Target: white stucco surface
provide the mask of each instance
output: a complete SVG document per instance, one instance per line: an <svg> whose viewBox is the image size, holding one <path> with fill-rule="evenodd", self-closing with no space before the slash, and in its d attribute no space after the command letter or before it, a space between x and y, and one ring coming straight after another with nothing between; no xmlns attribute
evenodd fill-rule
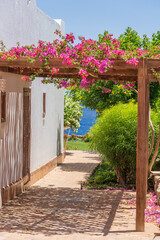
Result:
<svg viewBox="0 0 160 240"><path fill-rule="evenodd" d="M29 4L27 0L0 0L0 12L1 10L0 19L0 40L3 40L6 46L10 48L10 47L15 46L18 41L22 45L28 45L33 43L36 44L40 40L52 41L56 36L53 32L57 29L64 31L64 22L61 20L54 20L48 16L39 9L37 8L36 4L36 0L31 0ZM52 11L56 11L56 5L54 10Z"/></svg>
<svg viewBox="0 0 160 240"><path fill-rule="evenodd" d="M63 97L64 93L63 90L59 90L52 85L44 85L41 83L41 79L36 79L31 86L31 166L31 172L37 169L55 157L60 153L63 152L63 108L64 102ZM20 42L20 45L36 44L39 40L52 41L58 36L54 34L56 29L61 30L63 34L65 30L64 22L60 19L54 20L49 17L39 9L36 7L36 0L0 0L0 38L5 44L9 48L16 45L17 42ZM43 93L46 92L46 116L44 120L42 114L43 112ZM54 11L56 11L56 5Z"/></svg>
<svg viewBox="0 0 160 240"><path fill-rule="evenodd" d="M40 80L38 79L33 82L31 90L32 91L31 106L32 111L31 118L31 124L32 122L31 131L31 171L32 171L38 168L61 153L62 153L63 149L63 90L58 90L52 85L42 85ZM45 118L43 118L43 93L46 93L46 114Z"/></svg>

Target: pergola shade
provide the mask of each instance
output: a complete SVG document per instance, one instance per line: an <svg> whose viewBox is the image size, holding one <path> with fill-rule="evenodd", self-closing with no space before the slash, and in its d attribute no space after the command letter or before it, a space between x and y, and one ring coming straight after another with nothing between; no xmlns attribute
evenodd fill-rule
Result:
<svg viewBox="0 0 160 240"><path fill-rule="evenodd" d="M153 72L151 71L152 67L156 72L160 70L160 59L149 59L141 58L138 65L136 66L126 64L122 59L113 59L114 62L112 66L106 73L100 74L101 73L88 72L89 76L87 77L91 79L104 80L112 80L120 83L138 81L138 106L137 139L137 156L136 179L136 230L140 231L144 231L145 214L146 200L147 180L148 166L148 151L149 113L149 82L157 81L150 74ZM25 57L21 57L11 61L5 61L0 58L0 71L7 72L24 75L30 75L40 71L39 77L47 77L51 76L51 72L47 68L47 67L42 70L42 63L37 59L33 64L29 63ZM68 66L62 63L62 61L57 58L49 59L49 67L54 68L52 67L59 68L59 72L53 75L56 78L69 78L80 79L78 66Z"/></svg>

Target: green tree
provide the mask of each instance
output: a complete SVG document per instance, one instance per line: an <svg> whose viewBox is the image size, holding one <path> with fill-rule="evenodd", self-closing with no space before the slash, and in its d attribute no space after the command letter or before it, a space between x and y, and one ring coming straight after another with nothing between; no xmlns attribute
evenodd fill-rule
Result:
<svg viewBox="0 0 160 240"><path fill-rule="evenodd" d="M72 128L73 131L76 132L80 126L79 122L83 113L82 112L83 107L82 107L78 101L74 101L71 96L69 96L66 94L64 98L64 125L65 127L69 127Z"/></svg>
<svg viewBox="0 0 160 240"><path fill-rule="evenodd" d="M152 45L155 46L159 46L160 44L160 31L157 31L156 35L154 32L152 35Z"/></svg>
<svg viewBox="0 0 160 240"><path fill-rule="evenodd" d="M104 109L114 105L121 101L123 103L132 102L133 98L137 102L137 96L132 90L128 90L122 87L122 85L114 84L114 82L110 81L102 84L102 81L96 81L95 85L91 87L89 91L85 89L79 89L78 87L74 88L70 88L70 94L73 96L74 100L78 100L83 105L91 109L95 109L99 112L102 112ZM128 27L123 34L121 34L118 38L120 42L120 48L124 50L130 50L134 51L138 48L147 49L153 49L153 46L160 45L160 31L152 35L152 41L144 34L142 39L137 32L130 27ZM156 102L159 97L160 87L158 82L154 83L150 83L150 100L151 106L153 109L155 105L156 107ZM108 47L110 44L110 39L104 37L110 32L106 31L102 34L99 34L99 43L105 42ZM102 86L106 86L106 89L111 89L111 92L106 93L102 92Z"/></svg>
<svg viewBox="0 0 160 240"><path fill-rule="evenodd" d="M118 103L119 102L127 103L132 101L132 99L137 97L135 93L130 90L125 89L122 84L116 84L112 81L107 81L109 82L105 83L105 87L108 89L112 89L113 90L109 93L102 92L102 86L104 86L104 81L98 81L97 80L96 85L92 86L89 90L77 88L70 88L69 91L75 101L77 100L81 102L81 104L92 109L97 110L97 112L101 113L104 109L114 105Z"/></svg>
<svg viewBox="0 0 160 240"><path fill-rule="evenodd" d="M136 31L134 30L130 27L128 27L124 33L120 35L118 39L119 39L120 43L120 48L124 50L130 50L132 51L137 49L138 48L142 47L142 40Z"/></svg>
<svg viewBox="0 0 160 240"><path fill-rule="evenodd" d="M142 44L142 48L145 50L152 47L152 43L150 39L148 38L146 34L143 35Z"/></svg>

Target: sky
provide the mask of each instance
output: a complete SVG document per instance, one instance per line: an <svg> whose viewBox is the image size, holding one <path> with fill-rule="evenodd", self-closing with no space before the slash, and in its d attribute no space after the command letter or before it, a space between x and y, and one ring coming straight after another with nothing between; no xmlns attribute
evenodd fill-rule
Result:
<svg viewBox="0 0 160 240"><path fill-rule="evenodd" d="M150 37L160 29L160 0L37 0L37 6L44 12L49 16L54 19L62 19L65 23L66 34L72 32L76 37L81 36L85 36L86 39L91 38L95 40L99 39L98 38L98 34L103 34L105 30L107 30L116 37L117 37L125 31L127 27L131 27L138 32L141 37L145 34Z"/></svg>

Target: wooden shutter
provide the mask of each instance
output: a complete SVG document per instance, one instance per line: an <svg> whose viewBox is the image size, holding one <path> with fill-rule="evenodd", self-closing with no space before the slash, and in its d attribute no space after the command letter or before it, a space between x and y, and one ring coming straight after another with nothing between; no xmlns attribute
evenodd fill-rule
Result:
<svg viewBox="0 0 160 240"><path fill-rule="evenodd" d="M43 118L45 118L46 114L46 93L43 93Z"/></svg>
<svg viewBox="0 0 160 240"><path fill-rule="evenodd" d="M6 92L1 92L1 122L5 122L6 120Z"/></svg>

